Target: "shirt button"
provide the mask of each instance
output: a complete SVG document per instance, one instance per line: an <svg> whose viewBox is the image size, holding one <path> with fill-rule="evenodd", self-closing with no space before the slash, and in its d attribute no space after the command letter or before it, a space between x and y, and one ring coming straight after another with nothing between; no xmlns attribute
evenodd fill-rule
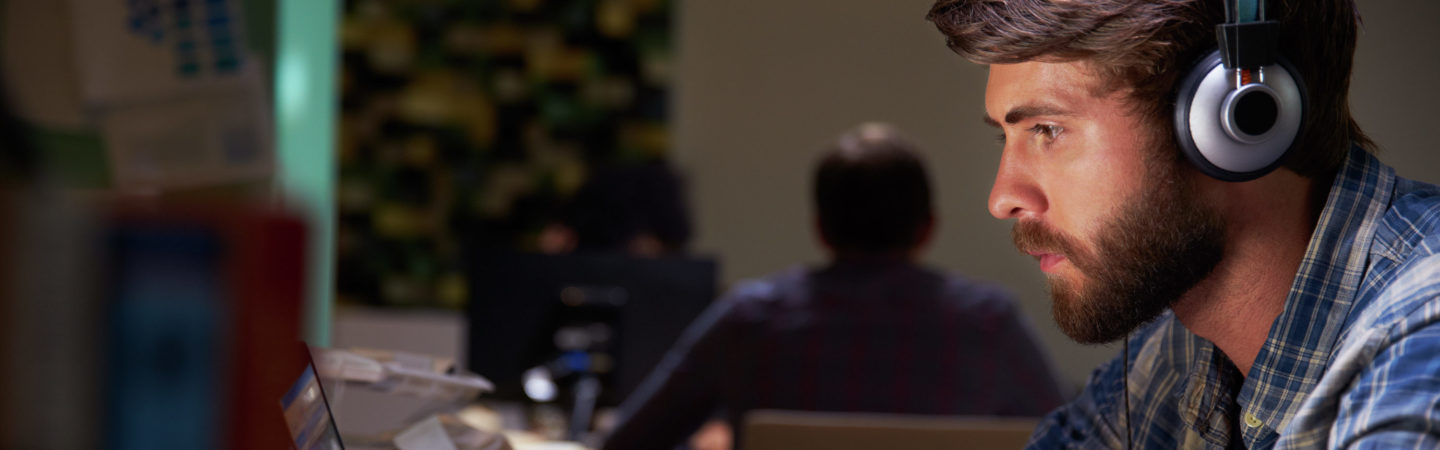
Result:
<svg viewBox="0 0 1440 450"><path fill-rule="evenodd" d="M1244 417L1244 422L1248 427L1253 428L1260 427L1263 423L1256 416L1251 413L1246 413Z"/></svg>

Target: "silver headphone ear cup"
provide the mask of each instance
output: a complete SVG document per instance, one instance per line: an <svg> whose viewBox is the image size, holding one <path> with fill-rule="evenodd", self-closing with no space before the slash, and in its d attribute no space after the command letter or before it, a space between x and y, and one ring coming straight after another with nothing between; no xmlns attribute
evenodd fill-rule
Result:
<svg viewBox="0 0 1440 450"><path fill-rule="evenodd" d="M1176 137L1181 149L1198 169L1215 178L1227 181L1247 181L1267 174L1278 166L1294 142L1300 128L1304 103L1300 82L1284 64L1277 64L1263 68L1265 85L1246 85L1245 90L1262 90L1273 97L1277 111L1273 125L1265 132L1253 135L1235 131L1233 73L1223 67L1217 50L1203 58L1182 82L1177 92L1175 118Z"/></svg>

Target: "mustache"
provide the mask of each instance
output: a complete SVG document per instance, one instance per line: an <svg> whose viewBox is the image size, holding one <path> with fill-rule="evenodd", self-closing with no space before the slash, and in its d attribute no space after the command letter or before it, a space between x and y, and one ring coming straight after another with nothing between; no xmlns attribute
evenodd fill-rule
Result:
<svg viewBox="0 0 1440 450"><path fill-rule="evenodd" d="M1017 249L1023 253L1056 253L1065 255L1073 261L1076 256L1075 251L1076 247L1073 239L1058 231L1051 229L1038 221L1019 221L1012 228L1012 239Z"/></svg>

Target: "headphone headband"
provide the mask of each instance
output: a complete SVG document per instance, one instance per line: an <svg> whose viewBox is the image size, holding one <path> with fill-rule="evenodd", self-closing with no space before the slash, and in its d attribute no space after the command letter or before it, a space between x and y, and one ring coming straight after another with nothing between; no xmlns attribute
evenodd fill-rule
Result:
<svg viewBox="0 0 1440 450"><path fill-rule="evenodd" d="M1304 100L1301 80L1278 53L1278 21L1268 20L1265 0L1224 0L1226 21L1215 26L1219 48L1202 59L1177 87L1176 107L1174 123L1177 141L1185 154L1199 170L1217 179L1229 181L1246 181L1265 175L1280 165L1297 136L1303 117Z"/></svg>
<svg viewBox="0 0 1440 450"><path fill-rule="evenodd" d="M1267 20L1264 0L1234 0L1225 0L1226 22L1216 26L1217 39L1222 55L1222 61L1226 68L1252 70L1275 64L1278 59L1278 48L1276 36L1278 28L1278 22Z"/></svg>
<svg viewBox="0 0 1440 450"><path fill-rule="evenodd" d="M1264 0L1228 0L1225 2L1226 8L1226 22L1236 24L1262 21L1266 20L1265 4Z"/></svg>

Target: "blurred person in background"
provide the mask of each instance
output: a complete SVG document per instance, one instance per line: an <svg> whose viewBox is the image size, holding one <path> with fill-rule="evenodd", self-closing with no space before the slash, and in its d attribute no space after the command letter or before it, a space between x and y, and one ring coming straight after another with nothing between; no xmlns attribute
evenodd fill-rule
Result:
<svg viewBox="0 0 1440 450"><path fill-rule="evenodd" d="M658 257L683 253L691 237L692 229L688 208L684 200L683 181L663 159L630 166L613 166L600 169L585 183L564 207L557 222L541 233L540 248L545 253L592 252L611 252L643 257Z"/></svg>
<svg viewBox="0 0 1440 450"><path fill-rule="evenodd" d="M731 429L738 430L747 411L759 409L947 415L1041 416L1064 400L1054 373L1011 295L998 286L930 270L917 263L936 227L928 178L917 149L889 125L865 124L841 136L823 155L814 176L817 233L831 260L820 268L796 267L762 279L742 283L699 318L656 370L621 409L622 419L604 446L608 449L670 448L685 441L700 426L722 409Z"/></svg>

